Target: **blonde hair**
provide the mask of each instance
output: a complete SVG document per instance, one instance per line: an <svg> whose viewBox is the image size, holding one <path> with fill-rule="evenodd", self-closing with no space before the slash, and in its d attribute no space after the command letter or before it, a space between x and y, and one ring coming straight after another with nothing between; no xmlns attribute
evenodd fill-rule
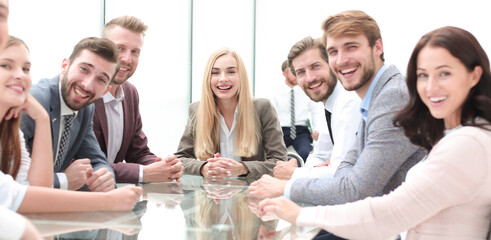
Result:
<svg viewBox="0 0 491 240"><path fill-rule="evenodd" d="M248 240L257 238L261 220L249 209L247 201L248 197L246 192L241 192L228 199L223 199L219 201L233 201L232 206L229 210L231 214L233 225L235 227L228 229L222 229L211 231L196 231L196 239L201 240L206 240L223 239L224 235L239 240ZM226 205L219 206L222 202L216 204L213 198L208 197L206 192L197 191L195 194L195 205L197 208L194 214L194 222L189 223L190 225L194 225L194 228L199 230L212 228L215 225L220 224L220 207L225 207Z"/></svg>
<svg viewBox="0 0 491 240"><path fill-rule="evenodd" d="M210 86L212 69L217 59L222 56L227 55L231 55L236 59L240 82L237 94L237 106L238 112L236 122L236 136L235 155L242 157L250 157L256 154L259 142L259 129L256 124L253 103L247 74L244 63L238 54L233 50L226 48L220 48L211 54L206 64L203 79L201 99L196 115L192 120L196 135L194 149L195 155L198 159L205 160L213 156L217 151L219 147L219 111L217 105L216 98Z"/></svg>

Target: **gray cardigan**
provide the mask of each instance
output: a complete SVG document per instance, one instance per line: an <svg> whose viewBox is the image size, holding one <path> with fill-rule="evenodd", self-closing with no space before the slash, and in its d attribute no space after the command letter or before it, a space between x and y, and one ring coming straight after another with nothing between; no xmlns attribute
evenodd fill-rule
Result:
<svg viewBox="0 0 491 240"><path fill-rule="evenodd" d="M393 119L397 112L404 107L408 100L407 88L404 78L395 66L389 66L381 76L374 89L368 110L368 114L366 122L361 119L354 146L347 154L339 166L333 178L307 179L298 179L292 183L290 196L293 201L316 205L334 205L363 199L370 196L379 196L387 193L399 186L404 180L407 172L411 167L422 159L426 154L425 150L412 144L404 134L403 128L393 126Z"/></svg>
<svg viewBox="0 0 491 240"><path fill-rule="evenodd" d="M248 158L242 157L241 160L249 172L248 177L258 178L265 174L273 175L272 174L277 161L286 161L287 157L287 151L283 139L283 135L276 112L271 104L267 99L258 98L253 100L256 124L259 128L260 132L260 139L257 154ZM178 147L178 151L175 153L176 157L180 158L183 164L185 174L200 175L200 170L202 166L206 161L200 161L196 159L194 152L194 133L191 129L190 120L188 122ZM189 110L189 120L195 115L199 105L199 101L190 105Z"/></svg>

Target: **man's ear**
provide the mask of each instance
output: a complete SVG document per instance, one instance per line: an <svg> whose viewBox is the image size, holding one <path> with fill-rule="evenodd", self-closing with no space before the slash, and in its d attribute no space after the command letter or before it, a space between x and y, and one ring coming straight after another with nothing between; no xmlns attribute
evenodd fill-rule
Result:
<svg viewBox="0 0 491 240"><path fill-rule="evenodd" d="M108 92L110 91L111 87L111 85L108 85L103 95L104 95Z"/></svg>
<svg viewBox="0 0 491 240"><path fill-rule="evenodd" d="M70 65L70 60L65 58L64 58L62 62L61 69L61 71L64 75L67 72Z"/></svg>

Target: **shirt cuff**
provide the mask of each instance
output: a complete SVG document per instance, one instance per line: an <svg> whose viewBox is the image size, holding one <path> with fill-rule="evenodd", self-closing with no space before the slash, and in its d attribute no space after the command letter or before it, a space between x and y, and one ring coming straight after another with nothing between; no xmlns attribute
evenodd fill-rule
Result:
<svg viewBox="0 0 491 240"><path fill-rule="evenodd" d="M68 188L68 180L65 173L56 173L59 181L60 187L59 189L67 190Z"/></svg>
<svg viewBox="0 0 491 240"><path fill-rule="evenodd" d="M143 165L139 165L139 177L138 182L143 182Z"/></svg>
<svg viewBox="0 0 491 240"><path fill-rule="evenodd" d="M289 179L291 180L288 180L285 186L284 191L284 196L289 199L291 200L290 196L291 188L292 185L294 181L294 179Z"/></svg>

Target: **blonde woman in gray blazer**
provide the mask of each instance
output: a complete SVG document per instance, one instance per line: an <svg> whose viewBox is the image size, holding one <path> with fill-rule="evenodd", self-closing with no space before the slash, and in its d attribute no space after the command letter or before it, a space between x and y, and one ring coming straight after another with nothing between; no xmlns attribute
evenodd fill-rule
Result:
<svg viewBox="0 0 491 240"><path fill-rule="evenodd" d="M209 58L205 71L202 89L201 101L191 104L189 108L189 120L179 145L178 150L175 154L182 161L185 174L201 175L205 177L234 177L238 176L251 177L259 177L265 174L272 175L276 162L286 160L287 150L283 141L281 128L275 110L269 101L265 99L253 99L250 90L249 83L245 67L239 55L231 49L223 48L214 52Z"/></svg>

